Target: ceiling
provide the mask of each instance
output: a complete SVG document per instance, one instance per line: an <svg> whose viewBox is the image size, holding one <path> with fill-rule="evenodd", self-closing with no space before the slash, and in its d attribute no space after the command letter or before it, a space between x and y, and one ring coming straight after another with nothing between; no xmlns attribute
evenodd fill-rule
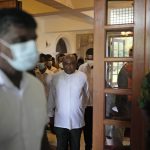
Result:
<svg viewBox="0 0 150 150"><path fill-rule="evenodd" d="M38 17L42 18L45 22L45 31L50 32L72 31L83 30L88 30L93 29L94 17L94 0L17 0L22 2L22 9L28 12L37 18ZM108 7L109 8L117 8L130 6L134 2L131 0L109 0ZM51 27L48 26L51 25Z"/></svg>
<svg viewBox="0 0 150 150"><path fill-rule="evenodd" d="M21 0L22 2L22 6L23 10L27 11L28 12L34 16L44 16L57 15L69 17L74 17L79 18L88 23L92 23L93 24L94 13L93 10L94 0Z"/></svg>

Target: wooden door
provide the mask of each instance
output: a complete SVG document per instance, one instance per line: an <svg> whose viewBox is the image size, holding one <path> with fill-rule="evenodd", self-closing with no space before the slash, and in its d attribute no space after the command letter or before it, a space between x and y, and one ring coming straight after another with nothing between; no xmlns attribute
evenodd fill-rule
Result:
<svg viewBox="0 0 150 150"><path fill-rule="evenodd" d="M94 45L94 93L93 132L93 150L103 150L113 148L119 149L120 148L125 149L140 150L144 150L144 123L140 108L139 109L138 101L140 93L140 88L142 79L149 66L149 61L150 56L149 50L150 46L148 41L150 37L149 31L150 23L149 19L150 11L149 13L150 4L150 0L133 0L135 1L127 0L95 0L95 4ZM125 40L125 54L121 56L116 57L112 51L111 45L108 43L109 39L112 35L118 37L118 40ZM123 77L121 81L126 81L127 84L122 84L120 85L119 81L120 71L124 69L121 68L124 68L128 70L128 76ZM130 49L133 49L132 55L128 55L127 52L129 53ZM120 134L120 137L116 134L115 136L115 132ZM112 101L111 104L109 103L111 98ZM109 140L113 138L113 142ZM127 106L124 109L125 104ZM116 113L120 112L119 115ZM118 18L115 20L116 16ZM110 133L107 131L112 131ZM111 82L114 81L114 84ZM123 112L127 112L127 114ZM114 76L119 75L116 77Z"/></svg>
<svg viewBox="0 0 150 150"><path fill-rule="evenodd" d="M19 1L15 0L0 0L0 8L19 8L21 7L20 3L21 4Z"/></svg>

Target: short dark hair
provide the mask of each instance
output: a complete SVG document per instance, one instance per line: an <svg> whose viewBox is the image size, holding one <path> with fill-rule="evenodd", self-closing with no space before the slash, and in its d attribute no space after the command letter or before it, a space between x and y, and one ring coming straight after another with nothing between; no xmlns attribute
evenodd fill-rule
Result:
<svg viewBox="0 0 150 150"><path fill-rule="evenodd" d="M46 55L42 53L40 53L39 57L40 61L39 59L40 62L46 61Z"/></svg>
<svg viewBox="0 0 150 150"><path fill-rule="evenodd" d="M52 59L52 55L48 54L46 54L46 61L48 61Z"/></svg>
<svg viewBox="0 0 150 150"><path fill-rule="evenodd" d="M89 48L88 50L87 48L86 55L93 55L93 48Z"/></svg>
<svg viewBox="0 0 150 150"><path fill-rule="evenodd" d="M47 57L50 58L53 56L50 54L46 54Z"/></svg>
<svg viewBox="0 0 150 150"><path fill-rule="evenodd" d="M56 55L56 57L57 63L59 60L59 58L66 56L64 55L66 54L60 53Z"/></svg>
<svg viewBox="0 0 150 150"><path fill-rule="evenodd" d="M4 9L0 9L0 33L1 35L6 33L7 32L9 27L12 25L23 27L29 29L35 29L37 26L35 19L29 14L27 12L14 8L2 8Z"/></svg>
<svg viewBox="0 0 150 150"><path fill-rule="evenodd" d="M41 53L40 52L40 57L45 57L45 54Z"/></svg>

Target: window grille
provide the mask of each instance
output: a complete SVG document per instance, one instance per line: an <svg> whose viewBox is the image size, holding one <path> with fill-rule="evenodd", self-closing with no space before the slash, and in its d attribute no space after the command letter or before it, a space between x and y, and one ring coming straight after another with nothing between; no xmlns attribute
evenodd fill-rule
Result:
<svg viewBox="0 0 150 150"><path fill-rule="evenodd" d="M133 23L134 18L133 15L134 17L133 11L133 7L128 7L130 8L116 8L118 9L114 8L116 9L111 9L110 12L110 24L126 24Z"/></svg>

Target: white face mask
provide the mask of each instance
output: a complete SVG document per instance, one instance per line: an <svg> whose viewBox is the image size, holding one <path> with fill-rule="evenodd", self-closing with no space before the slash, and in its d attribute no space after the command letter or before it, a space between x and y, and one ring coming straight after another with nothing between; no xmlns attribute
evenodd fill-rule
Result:
<svg viewBox="0 0 150 150"><path fill-rule="evenodd" d="M61 63L63 62L59 63L59 68L62 69L63 69L63 64Z"/></svg>
<svg viewBox="0 0 150 150"><path fill-rule="evenodd" d="M37 49L36 44L34 40L31 40L26 42L20 43L10 44L5 41L1 39L0 38L0 42L4 45L10 49L13 57L13 59L10 58L3 53L0 53L0 56L4 58L13 68L19 71L25 71L33 69L38 61L39 58Z"/></svg>
<svg viewBox="0 0 150 150"><path fill-rule="evenodd" d="M94 64L93 60L87 60L87 64L88 63L90 67L93 67L93 62Z"/></svg>

